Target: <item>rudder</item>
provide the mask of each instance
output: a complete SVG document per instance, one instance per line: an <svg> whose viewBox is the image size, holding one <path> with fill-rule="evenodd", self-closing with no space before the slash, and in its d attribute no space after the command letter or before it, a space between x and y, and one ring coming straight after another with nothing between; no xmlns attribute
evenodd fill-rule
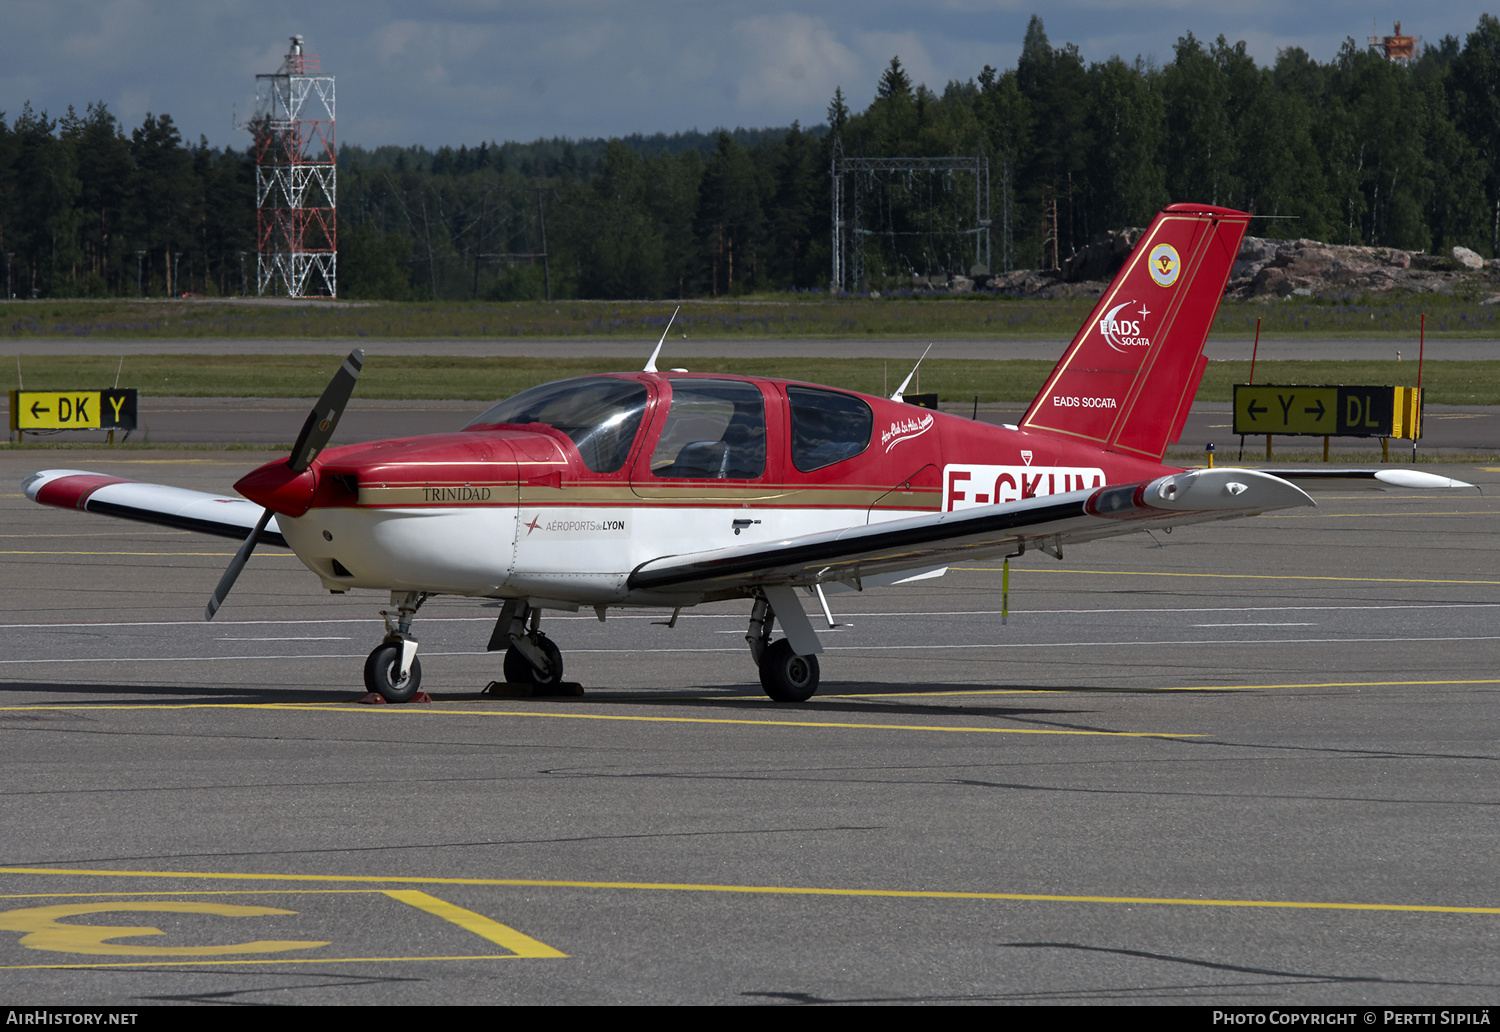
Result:
<svg viewBox="0 0 1500 1032"><path fill-rule="evenodd" d="M1250 218L1248 213L1205 205L1173 204L1156 217L1058 363L1020 423L1023 429L1048 431L1096 443L1107 450L1160 461L1167 447L1180 433L1207 362L1201 353Z"/></svg>

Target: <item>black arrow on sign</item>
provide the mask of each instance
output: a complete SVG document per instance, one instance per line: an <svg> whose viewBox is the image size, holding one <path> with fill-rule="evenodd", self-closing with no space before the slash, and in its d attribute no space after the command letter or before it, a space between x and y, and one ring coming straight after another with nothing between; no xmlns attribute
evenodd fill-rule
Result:
<svg viewBox="0 0 1500 1032"><path fill-rule="evenodd" d="M30 411L34 418L40 418L39 414L39 402L33 402ZM50 412L50 407L41 407L40 412Z"/></svg>
<svg viewBox="0 0 1500 1032"><path fill-rule="evenodd" d="M1264 413L1268 411L1268 408L1263 406L1256 406L1252 398L1247 410L1252 421L1256 421L1257 413Z"/></svg>
<svg viewBox="0 0 1500 1032"><path fill-rule="evenodd" d="M1305 407L1304 412L1310 414L1316 412L1316 419L1320 421L1326 411L1321 400L1318 400L1316 408L1310 407Z"/></svg>

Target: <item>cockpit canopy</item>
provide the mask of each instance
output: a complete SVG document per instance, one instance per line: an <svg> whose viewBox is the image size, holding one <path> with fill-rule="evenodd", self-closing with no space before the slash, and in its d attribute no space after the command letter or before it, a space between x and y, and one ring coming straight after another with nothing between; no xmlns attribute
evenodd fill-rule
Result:
<svg viewBox="0 0 1500 1032"><path fill-rule="evenodd" d="M636 381L614 377L602 376L572 378L531 388L495 405L465 426L465 430L490 428L501 425L547 425L566 435L575 445L585 466L594 473L614 473L624 465L643 418L648 398L647 387Z"/></svg>
<svg viewBox="0 0 1500 1032"><path fill-rule="evenodd" d="M767 465L767 415L761 388L751 381L698 377L670 377L670 405L649 461L651 476L663 479L756 479L765 476ZM595 474L609 474L622 470L644 420L649 394L644 382L620 376L586 376L536 386L495 405L463 428L468 430L545 425L565 435L575 444L584 465ZM873 415L869 404L855 395L824 388L788 384L786 391L790 418L792 463L802 472L814 471L862 454L872 441Z"/></svg>

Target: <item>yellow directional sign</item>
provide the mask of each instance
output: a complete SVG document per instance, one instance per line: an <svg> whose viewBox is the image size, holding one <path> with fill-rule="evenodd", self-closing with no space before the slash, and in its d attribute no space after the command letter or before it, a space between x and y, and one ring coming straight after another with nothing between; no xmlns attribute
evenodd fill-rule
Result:
<svg viewBox="0 0 1500 1032"><path fill-rule="evenodd" d="M1339 387L1323 387L1261 385L1236 385L1234 392L1234 428L1236 433L1257 434L1304 434L1325 435L1337 433Z"/></svg>
<svg viewBox="0 0 1500 1032"><path fill-rule="evenodd" d="M10 426L12 430L102 429L135 429L137 422L137 392L134 388L86 391L36 391L14 390L10 392Z"/></svg>
<svg viewBox="0 0 1500 1032"><path fill-rule="evenodd" d="M1416 440L1420 437L1422 400L1419 388L1381 386L1267 385L1234 385L1234 433L1243 434L1392 437Z"/></svg>

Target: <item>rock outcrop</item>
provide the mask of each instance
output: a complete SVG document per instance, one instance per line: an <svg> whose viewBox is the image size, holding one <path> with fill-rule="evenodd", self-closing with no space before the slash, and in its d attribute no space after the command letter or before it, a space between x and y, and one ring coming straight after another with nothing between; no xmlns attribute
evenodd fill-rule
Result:
<svg viewBox="0 0 1500 1032"><path fill-rule="evenodd" d="M1484 259L1477 253L1465 247L1456 246L1451 250L1454 260L1466 268L1473 270L1483 269L1485 263Z"/></svg>
<svg viewBox="0 0 1500 1032"><path fill-rule="evenodd" d="M1109 281L1122 266L1144 232L1141 227L1128 227L1121 230L1114 230L1098 235L1087 245L1066 259L1062 264L1062 280L1071 283L1086 281Z"/></svg>
<svg viewBox="0 0 1500 1032"><path fill-rule="evenodd" d="M1466 247L1453 247L1450 257L1383 247L1337 245L1306 239L1288 241L1246 236L1243 241L1224 294L1230 300L1272 300L1294 296L1342 298L1369 292L1397 291L1448 294L1469 283L1467 290L1490 298L1484 304L1500 303L1500 261L1488 260ZM1132 227L1100 234L1053 270L1026 269L988 274L976 265L968 277L957 274L910 277L910 290L958 293L988 291L1042 298L1099 297L1142 236L1144 229Z"/></svg>
<svg viewBox="0 0 1500 1032"><path fill-rule="evenodd" d="M1455 247L1455 260L1392 248L1334 245L1311 240L1279 241L1247 236L1243 242L1226 291L1226 297L1235 300L1293 296L1331 296L1397 289L1422 293L1449 293L1476 270L1484 270L1489 264L1472 251ZM1480 263L1476 267L1458 257L1459 250Z"/></svg>

